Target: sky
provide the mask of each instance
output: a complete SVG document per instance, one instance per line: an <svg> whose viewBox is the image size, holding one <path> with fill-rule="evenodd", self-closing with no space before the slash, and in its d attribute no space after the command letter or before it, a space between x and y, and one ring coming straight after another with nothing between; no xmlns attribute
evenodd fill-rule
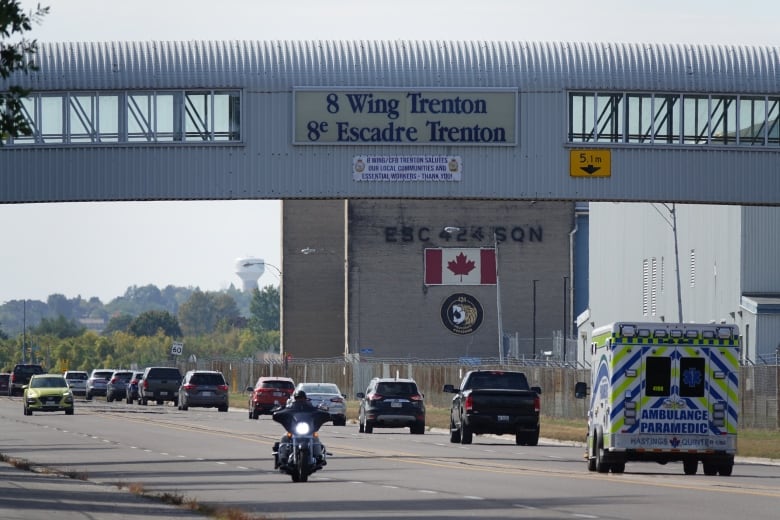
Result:
<svg viewBox="0 0 780 520"><path fill-rule="evenodd" d="M745 45L780 45L780 3L767 0L652 0L544 0L223 0L219 2L200 0L22 0L26 12L39 4L50 7L50 13L25 36L42 41L255 40L468 40L579 41ZM124 294L128 287L145 285L197 287L205 291L217 291L242 284L233 271L236 258L248 256L261 258L272 266L281 266L280 201L189 201L185 202L115 202L0 205L0 302L23 299L45 300L51 294L85 298L98 297L105 303ZM271 268L260 278L260 286L279 283Z"/></svg>

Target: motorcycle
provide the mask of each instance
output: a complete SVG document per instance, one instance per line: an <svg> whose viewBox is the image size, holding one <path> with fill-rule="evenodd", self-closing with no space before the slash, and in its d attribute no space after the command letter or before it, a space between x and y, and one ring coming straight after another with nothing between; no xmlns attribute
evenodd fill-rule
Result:
<svg viewBox="0 0 780 520"><path fill-rule="evenodd" d="M330 419L329 413L319 409L315 409L308 411L296 411L289 407L273 413L273 420L282 424L287 432L286 437L281 441L275 443L273 449L274 460L276 469L291 476L293 482L307 482L309 475L323 468L327 463L327 452L325 446L320 442L318 432L321 426Z"/></svg>

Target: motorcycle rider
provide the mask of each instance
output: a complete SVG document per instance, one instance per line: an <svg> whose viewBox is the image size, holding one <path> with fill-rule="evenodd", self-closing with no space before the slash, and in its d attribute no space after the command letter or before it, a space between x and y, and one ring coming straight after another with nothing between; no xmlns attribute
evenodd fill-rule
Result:
<svg viewBox="0 0 780 520"><path fill-rule="evenodd" d="M312 405L307 398L305 391L299 389L294 392L292 401L288 403L286 407L273 413L272 417L274 421L278 422L283 425L289 431L295 423L294 415L304 413L312 414L312 421L315 425L315 430L330 419L330 413ZM280 461L284 460L289 456L291 443L291 435L285 434L278 443L275 444L274 449L275 470L281 465ZM319 468L327 464L324 456L326 452L326 447L317 440L315 456Z"/></svg>

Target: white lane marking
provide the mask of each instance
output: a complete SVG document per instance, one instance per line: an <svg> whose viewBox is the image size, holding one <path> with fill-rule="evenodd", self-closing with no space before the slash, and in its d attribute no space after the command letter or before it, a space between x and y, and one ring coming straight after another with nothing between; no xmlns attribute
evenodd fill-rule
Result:
<svg viewBox="0 0 780 520"><path fill-rule="evenodd" d="M473 500L484 500L484 497L466 495L462 498Z"/></svg>
<svg viewBox="0 0 780 520"><path fill-rule="evenodd" d="M418 490L418 492L426 494L436 494L439 492L432 490Z"/></svg>

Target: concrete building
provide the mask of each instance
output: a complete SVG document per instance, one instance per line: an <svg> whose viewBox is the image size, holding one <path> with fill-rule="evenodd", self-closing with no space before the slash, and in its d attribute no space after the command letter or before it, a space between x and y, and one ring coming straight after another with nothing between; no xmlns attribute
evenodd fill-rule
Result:
<svg viewBox="0 0 780 520"><path fill-rule="evenodd" d="M566 321L572 321L571 246L576 222L573 202L394 200L308 201L284 200L283 205L283 348L286 353L303 357L328 357L354 355L388 358L540 358L546 353L560 359L563 355L561 338ZM477 285L425 284L425 249L492 249L498 244L498 283ZM478 326L453 331L442 314L449 298L456 294L466 294L476 302ZM503 351L499 351L499 318L503 332Z"/></svg>

